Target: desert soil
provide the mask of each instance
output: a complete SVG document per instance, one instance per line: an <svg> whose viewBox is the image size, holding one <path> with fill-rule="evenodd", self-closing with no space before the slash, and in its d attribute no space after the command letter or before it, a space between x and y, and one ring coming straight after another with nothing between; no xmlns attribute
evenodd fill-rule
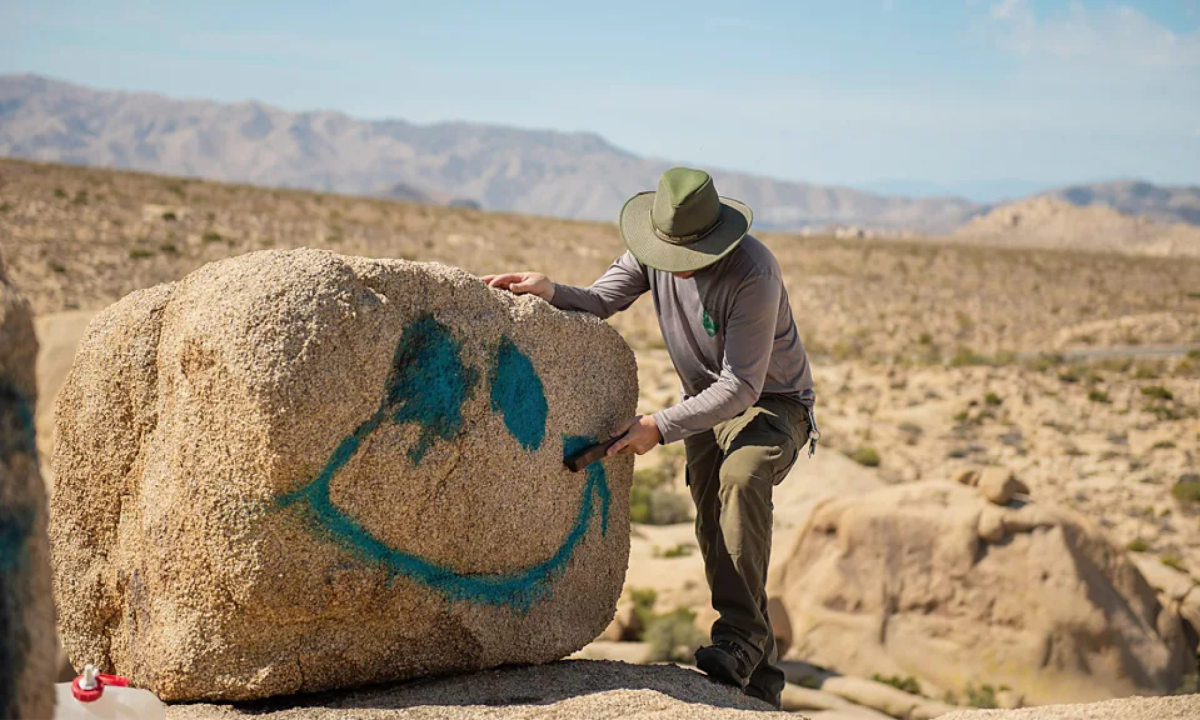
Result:
<svg viewBox="0 0 1200 720"><path fill-rule="evenodd" d="M800 461L776 494L776 559L785 554L816 498L922 479L951 479L964 468L1003 465L1015 471L1038 499L1067 505L1096 519L1119 545L1125 546L1164 598L1181 596L1200 583L1200 504L1176 487L1200 471L1200 259L995 247L970 242L928 243L801 237L761 234L781 262L797 323L814 364L822 440L816 459ZM478 273L539 269L561 283L588 284L624 249L615 226L409 204L384 200L184 180L123 172L0 160L0 241L11 278L33 304L44 349L39 365L59 375L85 317L136 289L175 279L210 261L264 248L321 247L347 254L444 262ZM627 588L657 588L659 610L686 607L705 610L707 591L689 525L635 526ZM652 412L679 400L678 386L647 299L610 321L638 353L642 411ZM667 446L638 459L638 471L663 473L674 492L684 493L680 449ZM40 416L49 411L53 387L44 387ZM39 448L47 452L52 442L43 425Z"/></svg>

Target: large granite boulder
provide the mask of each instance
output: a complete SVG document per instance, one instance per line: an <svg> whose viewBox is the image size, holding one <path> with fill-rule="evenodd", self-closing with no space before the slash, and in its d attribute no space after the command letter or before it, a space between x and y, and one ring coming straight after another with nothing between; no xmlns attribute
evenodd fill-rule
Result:
<svg viewBox="0 0 1200 720"><path fill-rule="evenodd" d="M35 361L38 349L29 305L9 282L0 258L0 718L50 718L54 712L56 642L48 544L46 491L39 473L34 419L36 400Z"/></svg>
<svg viewBox="0 0 1200 720"><path fill-rule="evenodd" d="M1124 553L1087 519L1062 507L1032 502L1000 507L983 498L976 489L949 482L927 481L882 489L865 495L829 499L815 509L771 588L787 609L793 632L792 656L849 674L915 677L926 690L966 697L970 686L1006 687L1030 704L1091 701L1137 694L1160 694L1176 691L1185 673L1193 669L1178 612L1160 605L1155 592Z"/></svg>
<svg viewBox="0 0 1200 720"><path fill-rule="evenodd" d="M439 265L348 257L319 250L257 252L204 266L178 282L133 293L92 320L57 401L52 532L56 589L64 644L74 664L94 662L169 700L254 698L560 658L584 646L608 625L621 590L628 557L631 457L609 459L577 474L563 468L564 453L599 438L636 409L637 385L634 355L614 330L595 318L557 311L539 299L497 292L463 271Z"/></svg>

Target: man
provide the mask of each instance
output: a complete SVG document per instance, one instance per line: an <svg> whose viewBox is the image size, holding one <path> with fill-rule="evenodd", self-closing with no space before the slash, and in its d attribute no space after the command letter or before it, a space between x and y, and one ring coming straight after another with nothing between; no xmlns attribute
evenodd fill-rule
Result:
<svg viewBox="0 0 1200 720"><path fill-rule="evenodd" d="M712 625L712 645L696 651L697 666L707 674L777 706L784 683L767 614L766 580L772 533L772 488L784 478L808 439L813 452L818 436L811 414L815 397L810 368L792 314L779 267L769 249L748 234L753 212L744 204L718 195L710 175L697 169L675 168L663 174L656 191L640 193L627 201L620 214L620 232L628 250L588 289L560 285L535 271L484 276L490 286L539 296L559 309L585 311L604 319L630 306L642 293L651 292L665 343L686 394L680 403L654 414L627 419L612 435L620 438L608 452L644 454L657 445L683 440L686 449L688 486L697 507L696 531L718 620Z"/></svg>

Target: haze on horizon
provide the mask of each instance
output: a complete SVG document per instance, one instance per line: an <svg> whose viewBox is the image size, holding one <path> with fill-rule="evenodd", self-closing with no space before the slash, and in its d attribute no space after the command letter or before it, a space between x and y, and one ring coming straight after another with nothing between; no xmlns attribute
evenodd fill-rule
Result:
<svg viewBox="0 0 1200 720"><path fill-rule="evenodd" d="M311 2L164 6L130 0L101 9L73 0L53 3L5 0L0 3L0 74L31 72L99 88L231 101L255 100L293 110L331 109L359 118L398 118L421 123L452 120L595 133L633 153L787 179L907 195L958 194L984 203L1074 183L1134 178L1161 184L1200 185L1200 0L1123 2L1046 0L958 0L936 4L911 0L858 0L841 4L775 1L742 3L736 10L717 2L612 3L571 7L549 2L343 3L334 11Z"/></svg>

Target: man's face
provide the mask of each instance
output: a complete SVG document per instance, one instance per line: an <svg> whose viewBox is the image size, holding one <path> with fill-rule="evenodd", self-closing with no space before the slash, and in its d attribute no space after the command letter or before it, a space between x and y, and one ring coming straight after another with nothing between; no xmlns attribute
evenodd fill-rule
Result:
<svg viewBox="0 0 1200 720"><path fill-rule="evenodd" d="M686 279L690 278L694 275L696 271L688 271L684 272L675 272L671 274L678 278L682 279Z"/></svg>

